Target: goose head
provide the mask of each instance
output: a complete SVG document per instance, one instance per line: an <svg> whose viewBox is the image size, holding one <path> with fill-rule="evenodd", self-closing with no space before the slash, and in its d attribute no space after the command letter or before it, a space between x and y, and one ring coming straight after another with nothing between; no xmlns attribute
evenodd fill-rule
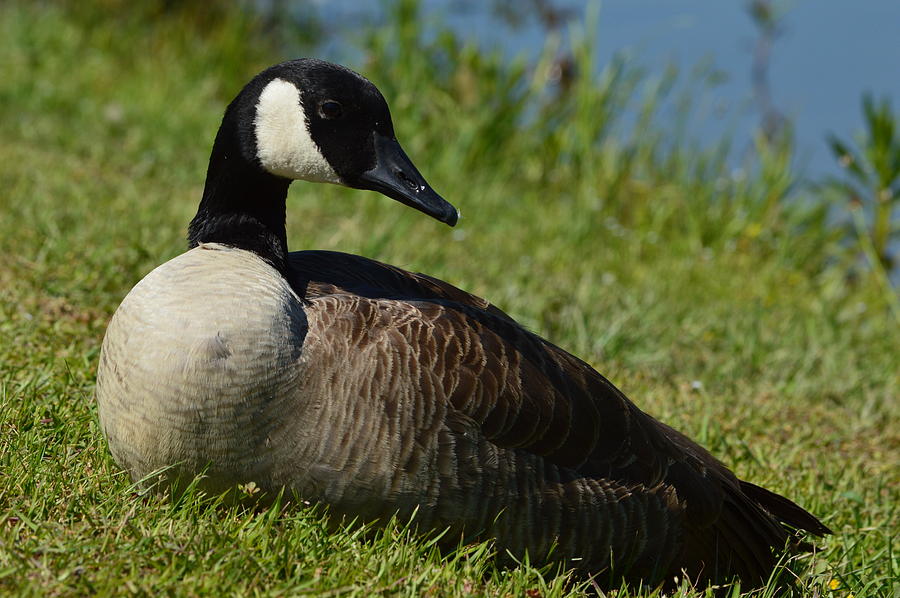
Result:
<svg viewBox="0 0 900 598"><path fill-rule="evenodd" d="M227 108L212 151L203 199L188 232L191 247L204 242L219 242L253 250L277 265L283 262L287 250L284 230L285 200L288 185L294 180L336 184L359 189L376 191L453 226L458 220L458 211L433 190L397 142L388 105L379 90L367 79L345 67L314 59L299 59L275 65L261 72L244 87Z"/></svg>

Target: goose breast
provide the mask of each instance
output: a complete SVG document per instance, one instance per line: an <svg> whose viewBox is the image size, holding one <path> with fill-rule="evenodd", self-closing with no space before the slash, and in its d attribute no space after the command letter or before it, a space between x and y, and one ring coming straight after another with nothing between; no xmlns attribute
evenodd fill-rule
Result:
<svg viewBox="0 0 900 598"><path fill-rule="evenodd" d="M199 246L157 267L130 291L110 322L101 351L97 387L100 420L115 459L137 480L168 466L191 475L208 467L208 486L224 489L236 482L276 480L279 456L292 417L301 425L308 406L298 403L298 387L302 382L302 350L307 323L300 299L277 271L253 253L212 243Z"/></svg>

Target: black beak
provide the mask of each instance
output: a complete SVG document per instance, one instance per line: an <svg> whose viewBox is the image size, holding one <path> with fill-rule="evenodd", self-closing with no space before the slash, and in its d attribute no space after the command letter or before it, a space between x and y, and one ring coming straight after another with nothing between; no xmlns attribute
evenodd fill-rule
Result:
<svg viewBox="0 0 900 598"><path fill-rule="evenodd" d="M376 159L375 166L362 174L356 187L376 191L422 212L451 226L455 225L460 215L457 209L437 194L428 184L405 153L398 142L375 132L374 137L374 146Z"/></svg>

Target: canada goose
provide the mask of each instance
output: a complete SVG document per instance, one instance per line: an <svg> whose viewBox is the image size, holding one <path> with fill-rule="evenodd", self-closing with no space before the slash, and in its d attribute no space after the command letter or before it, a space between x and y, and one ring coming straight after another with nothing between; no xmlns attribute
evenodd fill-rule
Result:
<svg viewBox="0 0 900 598"><path fill-rule="evenodd" d="M528 331L491 304L439 280L352 255L321 251L288 252L285 228L286 191L293 178L378 191L452 226L458 211L434 192L397 143L386 101L371 82L344 67L305 58L273 66L252 79L228 106L213 146L203 196L189 230L190 250L153 270L127 295L111 320L102 345L96 393L101 423L113 456L135 481L170 465L170 477L205 472L204 487L219 492L250 481L269 494L284 489L330 506L332 512L372 520L414 516L420 529L448 530L454 543L461 535L496 538L498 553L566 564L609 583L622 578L657 584L682 572L698 582L720 582L738 576L746 586L764 584L795 528L822 536L830 530L792 501L740 479L696 443L644 413L589 365Z"/></svg>

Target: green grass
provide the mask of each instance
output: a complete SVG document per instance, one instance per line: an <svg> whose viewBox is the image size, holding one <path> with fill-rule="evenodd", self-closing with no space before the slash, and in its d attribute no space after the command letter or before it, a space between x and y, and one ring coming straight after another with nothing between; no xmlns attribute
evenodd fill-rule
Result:
<svg viewBox="0 0 900 598"><path fill-rule="evenodd" d="M297 183L288 201L291 248L323 248L358 253L442 278L494 301L529 327L595 365L647 411L699 440L741 476L792 497L836 530L815 555L798 562L800 596L899 596L900 414L900 326L888 307L892 299L874 279L848 279L837 266L839 246L816 207L818 198L796 184L787 158L768 148L744 179L732 177L718 150L698 148L656 120L656 106L666 80L639 79L627 65L610 65L596 78L581 78L567 92L546 91L543 64L534 70L465 48L445 32L422 42L413 3L402 3L389 25L363 35L363 70L386 92L405 148L435 188L459 207L465 217L454 231L375 194ZM225 105L250 75L281 58L256 24L224 11L137 12L112 0L72 12L53 3L0 3L0 335L0 595L84 594L558 596L588 592L551 571L495 569L489 544L469 546L445 556L400 525L371 533L354 526L333 530L317 508L276 508L255 512L209 504L215 500L191 494L180 501L138 493L111 459L100 431L92 398L98 351L106 322L125 293L149 270L184 250L185 229L201 193L209 147ZM631 130L616 119L625 104L645 106L645 117ZM580 67L589 69L589 40L575 43Z"/></svg>

